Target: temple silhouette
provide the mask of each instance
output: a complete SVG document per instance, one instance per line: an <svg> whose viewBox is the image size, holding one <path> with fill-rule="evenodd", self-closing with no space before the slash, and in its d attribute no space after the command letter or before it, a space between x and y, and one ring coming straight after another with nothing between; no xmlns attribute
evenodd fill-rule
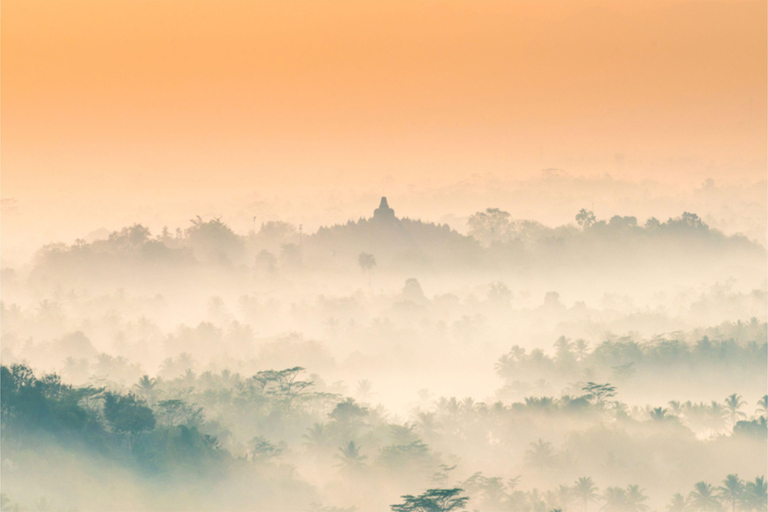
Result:
<svg viewBox="0 0 768 512"><path fill-rule="evenodd" d="M305 249L314 250L318 254L332 254L335 262L356 262L361 252L375 256L379 268L407 270L434 268L435 265L454 265L463 264L467 261L476 261L479 256L477 243L472 239L456 232L446 225L432 223L406 217L397 217L393 208L389 205L387 197L382 196L378 207L373 210L373 216L317 229L317 233L308 237L305 242Z"/></svg>
<svg viewBox="0 0 768 512"><path fill-rule="evenodd" d="M396 219L393 209L389 207L386 197L382 197L380 204L378 208L374 210L374 219L385 220Z"/></svg>

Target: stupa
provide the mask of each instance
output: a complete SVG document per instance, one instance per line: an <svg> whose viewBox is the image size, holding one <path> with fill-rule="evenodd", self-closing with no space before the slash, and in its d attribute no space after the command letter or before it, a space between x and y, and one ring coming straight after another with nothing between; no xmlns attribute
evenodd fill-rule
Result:
<svg viewBox="0 0 768 512"><path fill-rule="evenodd" d="M374 220L395 220L394 210L388 206L387 199L386 197L382 197L379 207L374 211Z"/></svg>

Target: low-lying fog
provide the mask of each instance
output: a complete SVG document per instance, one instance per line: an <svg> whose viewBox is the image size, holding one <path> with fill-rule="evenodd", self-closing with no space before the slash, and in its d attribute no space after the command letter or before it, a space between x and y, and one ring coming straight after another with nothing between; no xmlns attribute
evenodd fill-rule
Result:
<svg viewBox="0 0 768 512"><path fill-rule="evenodd" d="M610 510L766 510L767 277L765 247L751 237L719 231L694 212L681 211L671 217L596 216L589 208L573 212L572 221L559 225L519 218L495 207L478 211L459 227L399 217L396 205L382 198L366 218L314 229L266 218L249 231L235 231L225 218L197 217L186 226L150 230L140 224L39 248L34 257L2 268L2 510L389 510L450 510L452 506L485 511Z"/></svg>

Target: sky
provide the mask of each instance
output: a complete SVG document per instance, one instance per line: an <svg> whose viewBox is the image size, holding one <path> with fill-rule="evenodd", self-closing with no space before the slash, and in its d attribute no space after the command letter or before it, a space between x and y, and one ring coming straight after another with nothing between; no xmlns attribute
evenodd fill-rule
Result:
<svg viewBox="0 0 768 512"><path fill-rule="evenodd" d="M476 176L506 180L527 179L550 167L583 176L610 176L636 181L651 180L683 187L698 185L707 178L724 183L764 181L767 162L766 89L768 36L766 2L728 1L403 1L371 2L217 1L3 0L1 8L1 188L6 234L44 225L47 237L71 227L96 229L95 219L140 217L144 211L182 211L190 218L201 203L223 211L233 197L293 198L386 192L387 188L434 190Z"/></svg>

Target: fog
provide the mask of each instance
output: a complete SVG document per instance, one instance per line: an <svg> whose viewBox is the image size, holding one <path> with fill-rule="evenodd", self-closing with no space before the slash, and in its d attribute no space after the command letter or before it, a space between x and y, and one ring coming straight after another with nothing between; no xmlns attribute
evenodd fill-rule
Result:
<svg viewBox="0 0 768 512"><path fill-rule="evenodd" d="M137 191L99 189L95 192L87 188L61 191L54 188L19 194L11 187L4 187L2 203L3 257L7 265L18 266L26 264L41 246L53 242L73 243L76 239L93 240L138 222L159 234L165 226L171 230L188 228L191 216L200 215L207 219L220 217L236 232L244 234L265 222L281 221L304 226L305 232L314 232L319 228L370 216L381 195L386 195L396 203L399 216L446 224L461 233L468 234L467 220L474 213L490 207L500 208L518 219L532 219L551 227L574 222L574 213L585 207L606 220L615 215L634 216L642 221L651 217L662 219L678 216L684 211L694 212L712 227L730 235L741 234L766 246L766 209L768 190L765 179L751 180L729 176L726 172L699 165L693 177L687 177L682 162L665 161L654 164L653 169L665 169L664 177L650 177L647 169L633 165L633 156L617 155L618 163L559 168L545 159L533 165L513 164L499 171L464 172L462 179L393 176L385 171L357 172L359 182L342 187L336 179L309 186L298 180L281 187L247 181L240 190L187 190L189 183L183 182L162 190L148 187ZM282 166L274 168L274 173L291 176L298 171L294 167ZM343 159L335 159L333 165L344 165Z"/></svg>
<svg viewBox="0 0 768 512"><path fill-rule="evenodd" d="M298 511L437 510L527 511L766 510L768 352L764 183L721 186L713 182L673 191L657 183L577 177L553 169L522 183L497 182L485 178L462 185L383 196L361 195L315 207L317 197L292 209L249 199L204 211L167 211L168 219L137 209L121 209L123 218L64 220L76 234L22 238L25 205L5 205L2 276L2 510L294 510Z"/></svg>

